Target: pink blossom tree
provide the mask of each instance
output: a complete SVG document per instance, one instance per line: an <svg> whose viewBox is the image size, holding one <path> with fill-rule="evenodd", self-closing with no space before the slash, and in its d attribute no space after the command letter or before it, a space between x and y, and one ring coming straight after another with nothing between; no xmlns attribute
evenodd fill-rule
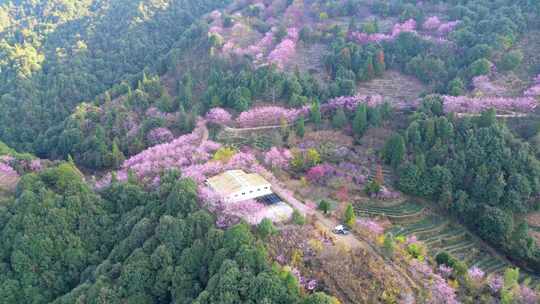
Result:
<svg viewBox="0 0 540 304"><path fill-rule="evenodd" d="M159 127L154 129L149 132L148 131L147 138L148 142L153 145L164 143L172 140L174 137L173 133L168 129L163 127Z"/></svg>
<svg viewBox="0 0 540 304"><path fill-rule="evenodd" d="M232 116L229 112L222 108L216 107L217 108L213 108L206 114L205 118L209 123L213 123L219 125L225 125L229 124L232 120Z"/></svg>
<svg viewBox="0 0 540 304"><path fill-rule="evenodd" d="M445 112L470 113L479 113L488 109L493 108L497 110L511 111L530 112L534 111L538 104L538 103L534 98L528 97L516 97L512 98L498 97L478 97L478 98L463 96L443 96L443 105Z"/></svg>
<svg viewBox="0 0 540 304"><path fill-rule="evenodd" d="M423 24L422 27L426 30L437 30L440 26L442 22L440 20L437 16L432 16L428 18L427 18Z"/></svg>
<svg viewBox="0 0 540 304"><path fill-rule="evenodd" d="M7 179L14 178L18 178L18 173L10 166L9 165L2 162L0 162L0 176L2 176Z"/></svg>
<svg viewBox="0 0 540 304"><path fill-rule="evenodd" d="M264 126L276 126L280 125L282 119L284 119L289 123L293 122L301 115L307 115L309 112L309 107L305 107L297 109L288 109L280 107L274 106L263 107L253 108L247 111L243 112L237 117L236 122L237 125L243 128L248 128Z"/></svg>
<svg viewBox="0 0 540 304"><path fill-rule="evenodd" d="M286 169L289 165L289 163L293 156L291 152L287 149L280 149L276 147L272 147L269 151L265 153L264 158L264 163L268 166L274 169Z"/></svg>
<svg viewBox="0 0 540 304"><path fill-rule="evenodd" d="M475 266L474 266L469 269L468 268L467 274L470 279L474 282L479 282L483 280L485 276L485 272L483 271L479 268Z"/></svg>
<svg viewBox="0 0 540 304"><path fill-rule="evenodd" d="M537 98L540 97L540 74L534 78L532 86L524 92L524 96Z"/></svg>

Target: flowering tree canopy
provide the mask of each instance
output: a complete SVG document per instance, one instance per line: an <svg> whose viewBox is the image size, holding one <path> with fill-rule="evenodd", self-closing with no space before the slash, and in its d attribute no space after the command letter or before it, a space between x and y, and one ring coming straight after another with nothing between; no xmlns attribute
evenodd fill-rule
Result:
<svg viewBox="0 0 540 304"><path fill-rule="evenodd" d="M10 166L9 165L2 162L0 162L0 176L6 177L7 178L14 177L18 177L18 175L16 171Z"/></svg>
<svg viewBox="0 0 540 304"><path fill-rule="evenodd" d="M168 129L163 127L159 127L152 130L147 134L147 138L150 144L154 144L152 145L164 143L172 140L174 137L173 133Z"/></svg>
<svg viewBox="0 0 540 304"><path fill-rule="evenodd" d="M354 96L343 96L334 98L329 100L325 103L321 105L321 112L325 114L332 112L339 108L349 111L355 111L359 104L364 103L371 107L379 105L384 103L384 98L380 95L356 95Z"/></svg>
<svg viewBox="0 0 540 304"><path fill-rule="evenodd" d="M493 108L497 110L531 112L537 107L538 103L534 98L528 97L517 97L513 98L497 97L481 97L477 98L464 96L443 96L443 104L445 112L472 113L479 113L488 109Z"/></svg>
<svg viewBox="0 0 540 304"><path fill-rule="evenodd" d="M219 107L215 107L217 108L212 108L206 115L206 120L211 123L222 125L226 125L230 123L232 121L232 117L230 113L224 109Z"/></svg>
<svg viewBox="0 0 540 304"><path fill-rule="evenodd" d="M307 115L309 112L309 107L305 107L297 109L288 109L280 107L274 106L263 107L253 108L247 111L243 112L237 117L236 121L237 125L244 128L265 126L280 125L281 120L284 119L289 123L293 122L301 115Z"/></svg>
<svg viewBox="0 0 540 304"><path fill-rule="evenodd" d="M359 32L355 32L351 33L351 37L359 43L361 44L365 44L369 43L376 42L388 41L396 39L401 33L406 32L416 33L416 23L413 19L409 19L403 23L396 23L393 27L391 33L385 34L380 33L370 34Z"/></svg>
<svg viewBox="0 0 540 304"><path fill-rule="evenodd" d="M268 166L272 168L279 169L284 169L288 167L289 163L292 158L293 157L291 152L287 149L280 149L276 147L272 147L269 151L265 153L264 160L265 164Z"/></svg>
<svg viewBox="0 0 540 304"><path fill-rule="evenodd" d="M276 65L279 69L283 69L285 65L294 55L296 51L296 45L298 40L299 34L297 28L289 28L287 31L287 35L285 39L282 40L268 56L268 61Z"/></svg>
<svg viewBox="0 0 540 304"><path fill-rule="evenodd" d="M528 97L540 97L540 74L536 76L533 81L533 85L528 89L524 92L524 95Z"/></svg>
<svg viewBox="0 0 540 304"><path fill-rule="evenodd" d="M500 96L504 94L506 90L503 87L495 85L489 78L487 75L481 75L473 78L472 82L474 87L477 92L482 94L483 95L496 96Z"/></svg>
<svg viewBox="0 0 540 304"><path fill-rule="evenodd" d="M475 266L474 266L469 269L468 268L467 274L470 279L476 282L478 282L482 280L485 276L485 272L483 271L479 268Z"/></svg>

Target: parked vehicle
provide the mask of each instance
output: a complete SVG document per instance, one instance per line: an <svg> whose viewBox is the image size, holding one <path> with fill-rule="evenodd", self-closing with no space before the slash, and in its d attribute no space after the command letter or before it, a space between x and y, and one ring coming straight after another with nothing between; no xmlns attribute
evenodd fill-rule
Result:
<svg viewBox="0 0 540 304"><path fill-rule="evenodd" d="M333 233L338 234L345 235L349 234L349 230L343 225L338 225L333 229Z"/></svg>

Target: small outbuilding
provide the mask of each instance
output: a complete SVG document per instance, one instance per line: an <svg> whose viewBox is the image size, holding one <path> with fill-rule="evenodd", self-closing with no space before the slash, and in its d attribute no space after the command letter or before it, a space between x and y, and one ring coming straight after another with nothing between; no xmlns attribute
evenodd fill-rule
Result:
<svg viewBox="0 0 540 304"><path fill-rule="evenodd" d="M258 174L248 174L241 170L230 170L216 176L210 178L206 181L207 185L219 194L225 202L236 202L263 197L272 194L271 184Z"/></svg>

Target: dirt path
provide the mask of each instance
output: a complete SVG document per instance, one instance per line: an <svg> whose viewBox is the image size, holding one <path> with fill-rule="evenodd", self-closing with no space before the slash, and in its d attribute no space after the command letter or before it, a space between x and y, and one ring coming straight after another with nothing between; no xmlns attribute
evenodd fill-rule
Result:
<svg viewBox="0 0 540 304"><path fill-rule="evenodd" d="M409 276L405 270L390 259L383 255L381 251L368 240L363 238L359 235L351 233L347 235L334 235L336 240L347 248L354 249L360 248L368 251L373 256L377 258L381 263L386 265L392 276L398 277L402 277L408 289L401 291L405 294L417 296L420 290L418 284ZM319 225L320 227L325 229L328 235L333 235L332 229L340 223L337 220L323 215L319 212L309 208L303 203L291 195L287 195L287 190L279 184L273 184L273 191L279 196L300 212L307 217L312 216Z"/></svg>
<svg viewBox="0 0 540 304"><path fill-rule="evenodd" d="M352 249L357 248L361 248L366 250L373 256L378 258L381 262L386 264L392 275L402 277L408 286L408 290L402 292L406 294L412 294L415 298L419 292L420 288L401 266L397 265L394 261L387 257L376 247L368 240L356 234L351 233L347 235L335 235L337 240ZM334 227L341 223L332 218L326 217L319 212L315 212L315 217L318 223L328 230L327 233L331 234Z"/></svg>

